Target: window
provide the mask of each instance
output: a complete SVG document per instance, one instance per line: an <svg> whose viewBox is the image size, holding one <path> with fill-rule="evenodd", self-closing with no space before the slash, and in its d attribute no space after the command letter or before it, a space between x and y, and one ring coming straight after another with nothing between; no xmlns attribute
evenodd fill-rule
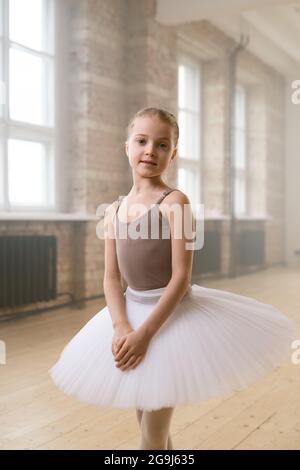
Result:
<svg viewBox="0 0 300 470"><path fill-rule="evenodd" d="M236 87L235 102L235 130L234 147L235 169L235 197L234 206L236 215L245 215L247 212L247 179L246 156L246 95L245 88L239 85Z"/></svg>
<svg viewBox="0 0 300 470"><path fill-rule="evenodd" d="M1 211L22 210L54 210L54 153L55 139L54 78L55 74L54 33L54 0L0 0L0 73L2 96L0 115L0 169L1 173L0 196L0 207Z"/></svg>
<svg viewBox="0 0 300 470"><path fill-rule="evenodd" d="M200 66L198 62L187 56L181 56L179 60L178 71L178 121L180 133L178 147L178 188L188 195L193 209L200 203L201 188L200 159L201 154L200 145L201 126L200 103Z"/></svg>

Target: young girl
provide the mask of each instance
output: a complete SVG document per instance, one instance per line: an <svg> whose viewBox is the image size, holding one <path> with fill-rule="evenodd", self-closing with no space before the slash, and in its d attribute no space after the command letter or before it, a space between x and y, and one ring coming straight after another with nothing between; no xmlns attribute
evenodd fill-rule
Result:
<svg viewBox="0 0 300 470"><path fill-rule="evenodd" d="M50 373L56 385L66 393L75 395L82 400L96 405L120 408L135 408L141 431L140 449L173 449L169 431L172 414L176 405L194 403L243 389L269 372L285 358L293 338L291 322L280 312L271 306L251 298L224 291L191 284L193 250L187 248L195 238L186 235L185 224L194 229L194 219L187 196L180 190L168 188L161 177L176 155L179 132L175 116L163 109L147 108L138 112L130 122L125 149L132 170L133 186L128 195L115 201L107 210L105 218L108 229L105 238L105 272L103 286L107 305L86 324L66 346ZM134 206L140 209L135 217L128 217ZM122 279L128 284L124 294L122 286ZM153 236L156 220L159 235ZM175 207L182 212L183 217L177 217Z"/></svg>

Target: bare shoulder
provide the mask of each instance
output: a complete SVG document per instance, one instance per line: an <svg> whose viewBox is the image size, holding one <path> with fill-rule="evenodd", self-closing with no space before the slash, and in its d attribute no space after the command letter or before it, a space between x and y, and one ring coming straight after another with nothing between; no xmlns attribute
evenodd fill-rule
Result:
<svg viewBox="0 0 300 470"><path fill-rule="evenodd" d="M110 205L106 207L105 212L105 218L109 219L110 220L114 217L115 213L116 213L119 202L118 199L114 201L113 201Z"/></svg>
<svg viewBox="0 0 300 470"><path fill-rule="evenodd" d="M189 198L185 193L180 190L176 190L167 195L162 202L161 207L161 211L163 215L168 221L171 226L175 225L174 224L174 215L179 206L181 210L185 215L186 220L190 220L190 225L195 229L195 220ZM181 218L177 219L178 224Z"/></svg>
<svg viewBox="0 0 300 470"><path fill-rule="evenodd" d="M117 209L119 202L118 198L117 200L113 201L107 208L108 213L109 212L112 212Z"/></svg>
<svg viewBox="0 0 300 470"><path fill-rule="evenodd" d="M171 209L173 205L179 206L177 205L179 205L183 207L190 204L190 201L188 197L185 193L180 190L176 189L167 195L162 202L161 206L162 212L165 215L169 215Z"/></svg>
<svg viewBox="0 0 300 470"><path fill-rule="evenodd" d="M186 204L190 204L190 201L188 197L185 193L178 189L176 189L170 193L165 197L164 202L171 205L173 203Z"/></svg>

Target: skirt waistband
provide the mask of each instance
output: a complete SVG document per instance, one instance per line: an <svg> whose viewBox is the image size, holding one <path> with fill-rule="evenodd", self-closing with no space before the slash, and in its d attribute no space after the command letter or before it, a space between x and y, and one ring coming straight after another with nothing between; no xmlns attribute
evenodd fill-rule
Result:
<svg viewBox="0 0 300 470"><path fill-rule="evenodd" d="M158 300L166 289L167 286L155 289L145 290L136 290L128 286L126 289L125 293L126 297L131 298L129 299L135 300L141 303L153 303L153 302ZM185 297L190 294L192 290L192 286L190 284L185 295L183 296Z"/></svg>

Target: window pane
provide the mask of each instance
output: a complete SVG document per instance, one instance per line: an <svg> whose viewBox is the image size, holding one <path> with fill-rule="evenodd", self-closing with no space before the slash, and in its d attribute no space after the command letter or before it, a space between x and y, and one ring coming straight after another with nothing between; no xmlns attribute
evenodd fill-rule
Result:
<svg viewBox="0 0 300 470"><path fill-rule="evenodd" d="M13 139L9 139L8 144L8 181L9 203L16 205L21 205L36 206L46 204L46 149L44 144L36 142L26 141Z"/></svg>
<svg viewBox="0 0 300 470"><path fill-rule="evenodd" d="M52 65L48 59L38 57L32 54L11 48L10 53L9 102L9 110L11 119L27 122L40 125L52 125L52 121L49 108L51 103L53 103L52 96ZM45 112L48 108L48 113Z"/></svg>
<svg viewBox="0 0 300 470"><path fill-rule="evenodd" d="M243 177L236 177L235 182L235 213L241 215L246 213L246 189L245 178Z"/></svg>
<svg viewBox="0 0 300 470"><path fill-rule="evenodd" d="M241 129L245 129L245 108L246 104L245 99L245 89L240 86L239 85L236 89L235 102L235 122L236 128Z"/></svg>
<svg viewBox="0 0 300 470"><path fill-rule="evenodd" d="M4 114L4 107L6 99L5 86L4 82L3 65L3 41L0 40L0 117L2 118Z"/></svg>
<svg viewBox="0 0 300 470"><path fill-rule="evenodd" d="M4 15L3 4L3 0L0 0L0 36L3 36L3 23Z"/></svg>
<svg viewBox="0 0 300 470"><path fill-rule="evenodd" d="M237 129L236 128L235 135L235 163L236 167L241 169L245 169L246 165L246 139L245 132L241 130Z"/></svg>
<svg viewBox="0 0 300 470"><path fill-rule="evenodd" d="M49 0L9 0L9 34L10 40L39 51L46 51L51 52L52 48L49 42L49 27L52 23L52 18L48 16L51 10L47 11Z"/></svg>
<svg viewBox="0 0 300 470"><path fill-rule="evenodd" d="M200 179L198 171L193 171L189 169L182 168L178 168L178 189L185 193L189 197L192 208L194 210L196 209L196 205L200 200Z"/></svg>
<svg viewBox="0 0 300 470"><path fill-rule="evenodd" d="M178 143L178 148L179 156L183 158L187 158L191 159L198 160L200 156L200 128L199 115L192 113L184 111L179 110L178 117L178 122L180 131L180 135Z"/></svg>
<svg viewBox="0 0 300 470"><path fill-rule="evenodd" d="M178 104L179 108L183 108L195 111L199 111L199 76L197 68L190 65L184 64L180 64L178 70Z"/></svg>
<svg viewBox="0 0 300 470"><path fill-rule="evenodd" d="M4 202L4 180L5 176L4 165L4 150L3 152L4 146L4 142L1 125L0 127L0 205L2 206Z"/></svg>

